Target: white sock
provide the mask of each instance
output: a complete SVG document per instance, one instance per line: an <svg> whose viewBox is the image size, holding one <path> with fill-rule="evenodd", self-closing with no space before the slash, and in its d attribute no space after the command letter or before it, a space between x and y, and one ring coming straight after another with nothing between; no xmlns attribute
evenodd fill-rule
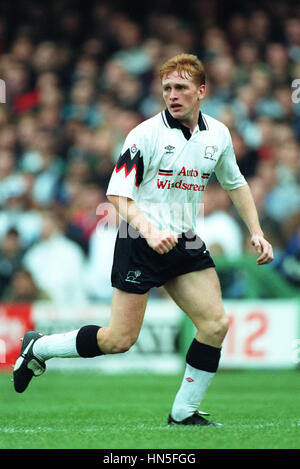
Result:
<svg viewBox="0 0 300 469"><path fill-rule="evenodd" d="M36 357L42 361L45 361L51 358L57 357L62 358L72 358L79 357L76 346L76 339L79 329L66 333L47 335L45 335L40 338L34 343L33 348L33 352Z"/></svg>
<svg viewBox="0 0 300 469"><path fill-rule="evenodd" d="M175 398L172 409L171 414L176 421L180 421L192 415L198 408L215 374L214 372L208 372L194 368L188 364L186 364L186 368L181 386Z"/></svg>

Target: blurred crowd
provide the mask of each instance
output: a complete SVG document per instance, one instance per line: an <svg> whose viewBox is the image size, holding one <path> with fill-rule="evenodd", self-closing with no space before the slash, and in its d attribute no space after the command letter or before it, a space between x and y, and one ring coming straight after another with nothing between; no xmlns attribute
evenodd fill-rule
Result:
<svg viewBox="0 0 300 469"><path fill-rule="evenodd" d="M16 13L13 2L4 1L0 10L0 77L6 85L6 103L0 104L0 301L33 301L39 299L73 302L111 298L110 272L116 227L116 218L105 197L106 187L126 135L134 126L164 109L158 71L164 61L181 52L195 53L204 63L207 73L207 94L202 106L202 111L224 122L230 129L238 163L252 190L266 237L273 243L275 253L274 268L291 284L300 286L300 103L300 83L296 86L300 78L300 6L292 2L261 2L259 7L247 2L238 3L194 0L180 9L171 2L164 0L140 11L122 8L122 3L90 1L75 7L67 0L47 3L31 1L21 3L21 7ZM200 223L203 237L213 254L223 254L233 259L251 250L249 238L226 193L212 180L204 196L205 223Z"/></svg>

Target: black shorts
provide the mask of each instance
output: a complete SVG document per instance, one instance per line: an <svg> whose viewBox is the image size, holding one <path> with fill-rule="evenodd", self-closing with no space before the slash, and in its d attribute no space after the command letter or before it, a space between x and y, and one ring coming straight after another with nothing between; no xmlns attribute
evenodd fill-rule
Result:
<svg viewBox="0 0 300 469"><path fill-rule="evenodd" d="M135 230L124 221L121 224L117 237L115 247L111 278L112 286L124 291L131 293L144 294L153 287L160 287L172 278L189 272L206 269L215 265L203 241L196 235L190 231L179 236L177 245L166 254L159 254L151 248L143 237ZM130 235L127 234L129 229Z"/></svg>

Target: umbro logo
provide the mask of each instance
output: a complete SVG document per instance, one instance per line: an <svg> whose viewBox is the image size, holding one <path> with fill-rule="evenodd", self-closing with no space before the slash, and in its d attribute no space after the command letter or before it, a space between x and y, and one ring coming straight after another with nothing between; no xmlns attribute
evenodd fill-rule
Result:
<svg viewBox="0 0 300 469"><path fill-rule="evenodd" d="M171 145L167 145L167 146L163 148L168 151L165 152L167 153L165 154L170 154L174 153L175 147Z"/></svg>

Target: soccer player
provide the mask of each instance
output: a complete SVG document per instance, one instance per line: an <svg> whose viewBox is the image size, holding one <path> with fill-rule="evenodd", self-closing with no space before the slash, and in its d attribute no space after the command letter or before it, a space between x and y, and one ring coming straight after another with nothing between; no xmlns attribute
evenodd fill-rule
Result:
<svg viewBox="0 0 300 469"><path fill-rule="evenodd" d="M228 328L228 320L223 307L219 282L214 263L202 239L194 234L197 215L204 191L210 176L214 172L221 185L228 193L250 233L252 245L258 254L257 265L270 263L273 258L272 247L264 237L258 218L257 211L248 185L237 165L229 132L225 125L200 111L200 104L205 95L205 71L202 63L195 55L181 54L168 60L160 69L163 96L166 106L163 111L134 128L126 138L122 152L111 177L107 192L108 198L123 219L117 236L111 277L114 289L110 321L108 327L89 325L65 334L44 335L31 331L25 334L21 351L14 368L14 384L17 392L23 392L33 376L37 376L45 372L45 361L53 357L85 357L126 352L137 340L142 325L149 292L152 287L163 286L175 302L190 318L197 330L186 356L186 369L168 418L168 424L195 425L220 425L205 418L198 408L208 387L218 368L222 343Z"/></svg>

